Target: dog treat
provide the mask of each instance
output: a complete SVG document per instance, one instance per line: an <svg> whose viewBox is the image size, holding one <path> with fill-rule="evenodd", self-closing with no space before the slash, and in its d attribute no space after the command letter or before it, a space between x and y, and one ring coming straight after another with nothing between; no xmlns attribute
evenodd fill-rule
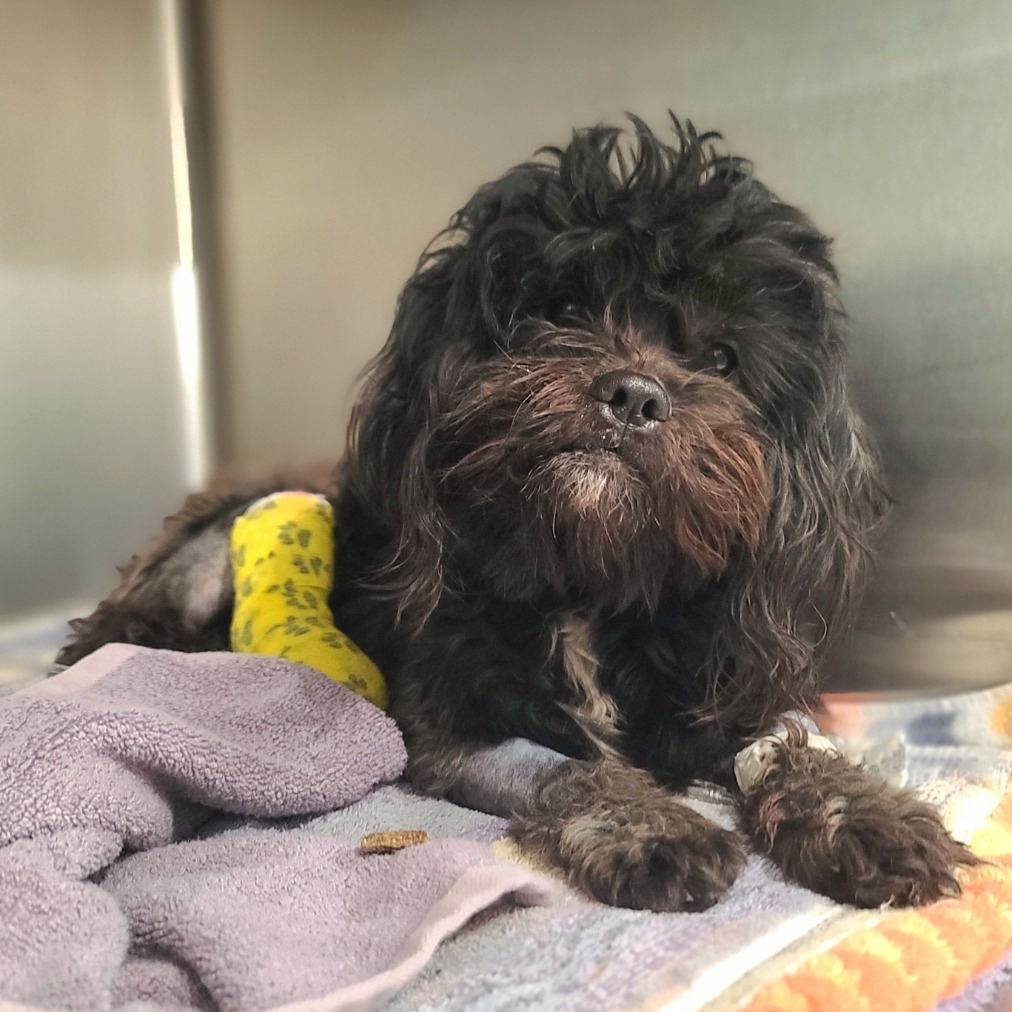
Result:
<svg viewBox="0 0 1012 1012"><path fill-rule="evenodd" d="M346 635L335 627L328 601L333 579L334 537L334 511L325 498L305 492L280 492L255 502L233 525L231 536L231 557L235 590L235 602L230 633L232 651L278 656L313 667L385 710L387 703L386 683L377 667Z"/></svg>
<svg viewBox="0 0 1012 1012"><path fill-rule="evenodd" d="M386 854L427 842L429 838L427 833L422 830L394 830L368 834L362 838L360 845L360 852L367 855L376 854Z"/></svg>

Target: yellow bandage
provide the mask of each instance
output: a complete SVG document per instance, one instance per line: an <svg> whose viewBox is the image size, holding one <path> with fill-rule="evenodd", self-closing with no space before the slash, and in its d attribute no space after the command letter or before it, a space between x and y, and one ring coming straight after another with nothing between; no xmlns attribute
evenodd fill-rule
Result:
<svg viewBox="0 0 1012 1012"><path fill-rule="evenodd" d="M235 602L230 634L232 651L277 656L313 667L334 680L344 684L380 708L386 709L387 695L384 679L375 665L334 623L328 600L333 583L334 515L332 506L322 497L302 492L281 492L260 500L234 522L231 535L231 555L235 593Z"/></svg>

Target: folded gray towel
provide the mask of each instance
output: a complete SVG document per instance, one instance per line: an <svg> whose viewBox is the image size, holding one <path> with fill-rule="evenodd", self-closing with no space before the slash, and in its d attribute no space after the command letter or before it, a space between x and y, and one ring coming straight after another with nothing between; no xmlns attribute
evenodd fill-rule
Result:
<svg viewBox="0 0 1012 1012"><path fill-rule="evenodd" d="M224 1009L263 1009L299 998L328 997L328 1007L347 1007L393 993L420 969L443 935L461 926L477 911L514 889L534 903L545 893L522 870L495 861L487 846L463 840L439 841L365 859L354 846L323 835L295 832L245 831L136 854L112 867L103 884L127 918L133 941L131 960L171 957L176 964L193 969L193 980L178 980L171 1001L184 1005L200 984L216 1007ZM163 978L160 965L154 982L137 973L133 984L143 995ZM451 919L434 932L435 922L444 917Z"/></svg>
<svg viewBox="0 0 1012 1012"><path fill-rule="evenodd" d="M0 998L48 1008L201 1008L262 1009L299 1000L321 1008L367 1008L391 994L421 969L441 938L508 894L525 903L552 902L557 889L533 873L495 861L487 846L466 840L443 840L385 856L363 856L352 843L297 829L239 830L212 838L180 842L215 811L265 819L325 812L348 805L401 773L406 755L398 729L381 711L311 669L264 657L229 654L181 654L116 645L105 648L57 677L0 699Z"/></svg>

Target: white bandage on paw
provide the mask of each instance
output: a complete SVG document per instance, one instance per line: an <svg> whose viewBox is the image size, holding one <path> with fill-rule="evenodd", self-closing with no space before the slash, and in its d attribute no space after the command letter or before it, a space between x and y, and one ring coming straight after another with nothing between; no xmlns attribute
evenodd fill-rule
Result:
<svg viewBox="0 0 1012 1012"><path fill-rule="evenodd" d="M735 778L743 794L759 783L766 772L774 763L780 745L786 743L788 736L787 730L779 725L775 731L757 740L740 751L735 757L734 768ZM807 747L820 751L839 753L838 749L829 738L807 730Z"/></svg>

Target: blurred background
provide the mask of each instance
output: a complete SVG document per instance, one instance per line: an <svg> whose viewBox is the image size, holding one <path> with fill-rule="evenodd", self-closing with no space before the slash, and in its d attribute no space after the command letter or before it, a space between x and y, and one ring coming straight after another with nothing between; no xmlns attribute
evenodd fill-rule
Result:
<svg viewBox="0 0 1012 1012"><path fill-rule="evenodd" d="M960 688L1012 678L1012 116L1012 5L1005 0L623 0L477 2L473 0L0 0L0 655L49 650L55 621L92 606L115 582L114 566L142 547L184 495L221 466L252 468L339 456L356 376L387 335L398 290L425 244L476 186L582 125L619 120L628 109L662 129L668 108L724 135L730 150L752 157L762 178L834 237L853 329L851 372L858 402L878 435L898 505L858 632L842 651L832 675L835 688Z"/></svg>

